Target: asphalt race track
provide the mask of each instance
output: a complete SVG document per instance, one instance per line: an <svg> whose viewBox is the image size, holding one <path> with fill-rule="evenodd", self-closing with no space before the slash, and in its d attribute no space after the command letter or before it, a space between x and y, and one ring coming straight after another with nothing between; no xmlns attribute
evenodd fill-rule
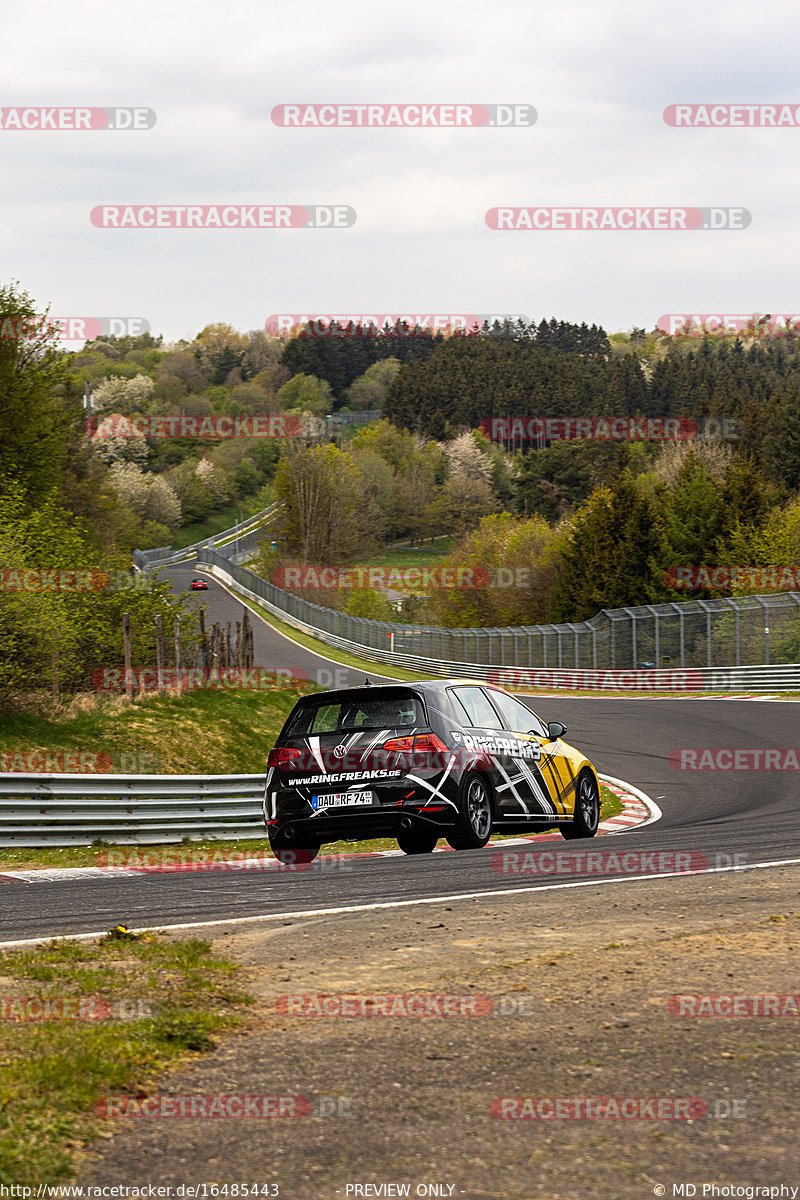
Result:
<svg viewBox="0 0 800 1200"><path fill-rule="evenodd" d="M731 770L682 771L669 765L670 753L682 747L741 748L788 748L797 745L800 710L794 703L720 700L561 698L538 698L536 708L545 720L560 719L568 725L567 740L580 747L601 771L624 780L646 792L661 808L664 817L648 827L587 842L551 843L556 849L680 852L706 856L709 870L800 860L800 806L797 771ZM78 874L72 879L42 877L40 882L13 881L0 887L0 942L101 931L123 921L131 928L189 925L245 919L289 919L289 914L360 906L408 904L413 901L525 889L533 906L537 887L578 886L585 880L620 889L637 887L636 878L588 875L578 867L568 876L497 873L497 847L480 851L340 860L331 866L292 873L256 872L151 873L133 876ZM297 645L255 621L256 664L290 671L342 672L327 685L344 686L362 682L363 672L346 670ZM207 593L201 593L211 622L240 619L242 606L212 581ZM185 588L194 573L189 567L170 570L176 588ZM704 869L704 859L694 857L691 869Z"/></svg>

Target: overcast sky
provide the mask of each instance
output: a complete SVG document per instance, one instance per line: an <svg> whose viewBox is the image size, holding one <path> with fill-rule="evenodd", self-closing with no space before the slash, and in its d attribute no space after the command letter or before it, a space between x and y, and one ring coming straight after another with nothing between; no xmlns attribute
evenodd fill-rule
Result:
<svg viewBox="0 0 800 1200"><path fill-rule="evenodd" d="M791 104L800 117L800 8L789 2L643 0L461 0L461 4L311 0L289 5L240 0L140 0L130 7L83 0L30 0L3 13L0 49L0 107L138 106L156 111L156 125L145 130L0 130L0 276L17 281L55 316L143 316L167 340L193 338L206 323L225 320L241 330L260 328L271 313L516 313L603 324L608 331L653 325L666 312L798 312L799 128L672 128L662 118L668 104ZM488 228L484 216L492 206L630 206L730 206L747 209L753 219L747 230L498 231ZM275 105L328 103L531 104L539 116L534 126L511 128L281 128L272 121ZM105 229L91 225L95 205L211 205L340 204L355 208L356 224L342 229Z"/></svg>

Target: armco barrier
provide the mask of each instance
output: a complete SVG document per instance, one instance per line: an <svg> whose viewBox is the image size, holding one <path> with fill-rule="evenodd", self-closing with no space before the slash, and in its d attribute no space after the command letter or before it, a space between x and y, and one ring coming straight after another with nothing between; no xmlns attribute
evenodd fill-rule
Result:
<svg viewBox="0 0 800 1200"><path fill-rule="evenodd" d="M404 666L427 674L484 677L497 670L520 669L540 680L531 687L588 688L615 690L759 690L800 690L800 593L790 592L656 604L603 610L589 621L510 628L440 628L370 620L316 604L281 589L241 566L233 529L219 537L216 549L205 542L188 548L169 558L136 563L142 567L166 565L192 554L240 594L258 602L277 617L323 641L373 661ZM277 503L252 519L254 532L277 516Z"/></svg>
<svg viewBox="0 0 800 1200"><path fill-rule="evenodd" d="M233 557L240 543L253 534L264 526L270 524L281 506L275 502L238 525L223 531L214 537L208 538L176 551L168 547L142 551L137 549L133 551L134 565L140 569L163 566L173 565L194 557L200 551L214 548L226 559Z"/></svg>
<svg viewBox="0 0 800 1200"><path fill-rule="evenodd" d="M96 841L139 844L182 841L186 837L224 839L264 837L263 806L265 775L197 776L151 776L3 773L0 777L0 847L22 847L88 845Z"/></svg>
<svg viewBox="0 0 800 1200"><path fill-rule="evenodd" d="M800 663L723 666L648 666L637 668L624 664L597 664L596 642L594 662L581 662L575 636L575 666L560 665L564 656L559 642L558 665L548 665L546 641L542 663L542 635L546 630L577 629L572 627L525 627L518 629L454 629L420 628L360 618L310 603L278 588L244 568L222 558L214 552L205 552L197 563L237 593L257 603L278 618L332 646L368 660L441 677L457 676L486 679L518 692L546 689L613 690L638 692L747 691L754 692L800 690ZM800 616L800 596L788 592L793 612ZM447 649L461 650L464 658L447 657ZM414 653L420 642L426 652Z"/></svg>
<svg viewBox="0 0 800 1200"><path fill-rule="evenodd" d="M88 845L98 842L137 845L181 842L185 839L201 840L263 839L267 845L263 807L265 775L201 776L104 776L101 783L96 775L38 774L16 776L0 773L0 846L25 848ZM601 775L600 780L619 785L620 781Z"/></svg>

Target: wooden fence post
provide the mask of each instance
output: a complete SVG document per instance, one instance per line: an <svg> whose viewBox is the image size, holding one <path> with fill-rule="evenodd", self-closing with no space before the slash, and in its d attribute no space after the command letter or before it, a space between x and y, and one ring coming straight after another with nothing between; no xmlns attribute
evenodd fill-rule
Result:
<svg viewBox="0 0 800 1200"><path fill-rule="evenodd" d="M158 613L155 617L156 643L157 691L165 690L164 667L165 651L164 642L163 619L162 614Z"/></svg>
<svg viewBox="0 0 800 1200"><path fill-rule="evenodd" d="M124 652L125 678L125 689L126 695L129 699L133 699L134 685L132 666L131 634L130 623L130 614L123 612L123 630Z"/></svg>

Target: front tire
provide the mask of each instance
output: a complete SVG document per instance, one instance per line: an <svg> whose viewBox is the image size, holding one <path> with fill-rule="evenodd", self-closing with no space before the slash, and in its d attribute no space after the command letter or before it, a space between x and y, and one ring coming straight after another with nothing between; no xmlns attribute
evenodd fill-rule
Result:
<svg viewBox="0 0 800 1200"><path fill-rule="evenodd" d="M493 800L490 787L483 777L477 774L471 774L465 779L458 814L453 830L446 834L446 839L453 850L464 850L482 848L487 844L492 833L493 819Z"/></svg>
<svg viewBox="0 0 800 1200"><path fill-rule="evenodd" d="M576 783L575 812L573 822L560 826L560 832L565 839L591 838L595 836L599 827L600 809L600 801L599 790L596 779L591 771L584 769L580 774Z"/></svg>
<svg viewBox="0 0 800 1200"><path fill-rule="evenodd" d="M398 847L407 855L411 855L431 853L435 849L439 836L436 830L424 826L400 831L397 836Z"/></svg>

